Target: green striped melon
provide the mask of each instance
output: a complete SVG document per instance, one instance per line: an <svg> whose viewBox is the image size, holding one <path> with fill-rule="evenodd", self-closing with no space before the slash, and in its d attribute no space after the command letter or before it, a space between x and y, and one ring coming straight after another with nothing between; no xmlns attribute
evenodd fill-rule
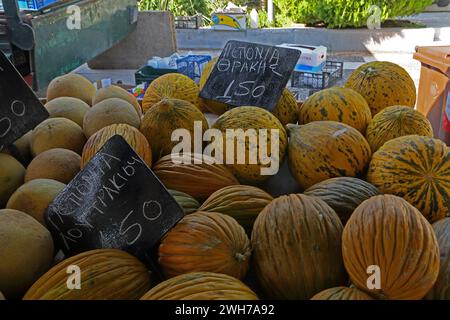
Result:
<svg viewBox="0 0 450 320"><path fill-rule="evenodd" d="M395 138L403 136L415 134L424 136L433 137L433 129L429 120L421 113L411 108L404 106L392 106L383 110L374 117L367 127L366 136L373 153L377 150L386 142Z"/></svg>
<svg viewBox="0 0 450 320"><path fill-rule="evenodd" d="M385 108L395 105L402 105L414 108L416 100L416 88L413 80L406 70L400 66L394 63L383 61L374 61L362 65L352 73L345 84L345 87L353 89L360 93L367 100L373 116Z"/></svg>
<svg viewBox="0 0 450 320"><path fill-rule="evenodd" d="M349 88L339 87L332 87L315 93L308 98L303 104L299 110L299 120L300 124L306 124L315 121L335 121L345 123L353 127L364 134L367 126L372 118L370 109L365 99L357 92Z"/></svg>
<svg viewBox="0 0 450 320"><path fill-rule="evenodd" d="M362 134L357 130L346 124L332 121L318 121L299 126L293 125L288 125L289 136L288 153L289 167L293 176L302 188L306 189L317 183L330 178L343 176L358 177L364 175L367 166L370 160L371 153L369 145Z"/></svg>
<svg viewBox="0 0 450 320"><path fill-rule="evenodd" d="M448 215L450 211L450 150L441 140L417 135L411 135L394 139L387 142L377 151L373 155L368 171L367 180L378 188L383 193L396 195L402 197L414 206L431 222L441 219Z"/></svg>
<svg viewBox="0 0 450 320"><path fill-rule="evenodd" d="M365 181L357 178L349 177L336 177L317 183L303 192L307 195L318 197L326 202L338 215L344 225L347 221L355 209L364 201L380 193L376 187Z"/></svg>
<svg viewBox="0 0 450 320"><path fill-rule="evenodd" d="M169 189L170 194L173 196L176 201L182 208L185 214L189 214L197 211L200 206L199 202L196 199L189 195L183 192Z"/></svg>

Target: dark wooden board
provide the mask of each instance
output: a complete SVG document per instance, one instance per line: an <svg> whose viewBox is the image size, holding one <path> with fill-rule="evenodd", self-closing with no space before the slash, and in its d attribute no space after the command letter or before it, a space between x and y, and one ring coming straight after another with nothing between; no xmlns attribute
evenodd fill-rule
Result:
<svg viewBox="0 0 450 320"><path fill-rule="evenodd" d="M234 107L243 106L256 106L264 108L270 111L274 109L300 57L301 52L299 50L253 43L231 40L225 46L216 64L200 94L201 98L222 102Z"/></svg>
<svg viewBox="0 0 450 320"><path fill-rule="evenodd" d="M184 215L183 211L161 182L121 136L115 135L106 143L87 165L66 187L53 201L46 212L46 223L54 238L66 255L73 255L84 251L101 248L112 248L121 249L131 253L146 263L154 245L158 243L162 236L178 222Z"/></svg>
<svg viewBox="0 0 450 320"><path fill-rule="evenodd" d="M0 50L0 150L12 143L29 131L44 120L49 117L48 112L22 77L4 53Z"/></svg>

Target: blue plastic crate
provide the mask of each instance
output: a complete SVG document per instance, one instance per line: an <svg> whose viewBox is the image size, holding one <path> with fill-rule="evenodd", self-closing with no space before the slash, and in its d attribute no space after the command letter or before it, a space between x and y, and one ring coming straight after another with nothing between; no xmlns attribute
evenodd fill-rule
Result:
<svg viewBox="0 0 450 320"><path fill-rule="evenodd" d="M295 68L294 67L294 71L301 72L309 72L318 73L322 71L326 64L325 60L324 62L317 66L311 67L313 66L308 66L300 64L297 64Z"/></svg>
<svg viewBox="0 0 450 320"><path fill-rule="evenodd" d="M24 10L38 10L51 4L58 2L60 0L18 0L19 9Z"/></svg>
<svg viewBox="0 0 450 320"><path fill-rule="evenodd" d="M189 77L193 80L197 82L200 78L202 73L205 66L212 58L210 55L189 55L182 58L177 59L177 66L178 72L183 74Z"/></svg>

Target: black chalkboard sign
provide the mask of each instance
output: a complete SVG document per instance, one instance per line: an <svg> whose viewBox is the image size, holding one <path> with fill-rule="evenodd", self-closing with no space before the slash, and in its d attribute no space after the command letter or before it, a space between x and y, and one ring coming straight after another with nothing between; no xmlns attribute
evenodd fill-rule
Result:
<svg viewBox="0 0 450 320"><path fill-rule="evenodd" d="M121 136L116 135L111 138L106 143L86 166L66 187L54 200L47 210L45 218L47 226L65 254L70 255L93 249L104 248L113 248L120 249L130 252L146 263L152 248L168 230L172 228L184 215L183 210L144 162Z"/></svg>
<svg viewBox="0 0 450 320"><path fill-rule="evenodd" d="M299 50L231 40L227 43L200 94L202 98L213 100L225 103L231 106L255 106L262 107L270 111L274 109L300 57L301 52Z"/></svg>
<svg viewBox="0 0 450 320"><path fill-rule="evenodd" d="M44 120L50 116L47 111L13 65L5 55L0 50L0 150L12 143Z"/></svg>

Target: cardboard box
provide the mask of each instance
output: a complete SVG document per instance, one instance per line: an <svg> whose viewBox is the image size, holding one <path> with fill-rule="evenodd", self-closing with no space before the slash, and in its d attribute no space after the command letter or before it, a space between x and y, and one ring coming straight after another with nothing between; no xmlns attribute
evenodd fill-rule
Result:
<svg viewBox="0 0 450 320"><path fill-rule="evenodd" d="M319 68L326 62L327 54L327 48L324 46L312 46L300 44L291 44L285 43L278 46L283 47L296 49L301 51L301 55L296 68L297 69L304 71L307 69L311 69L311 70Z"/></svg>
<svg viewBox="0 0 450 320"><path fill-rule="evenodd" d="M212 15L212 19L213 23L212 29L217 30L238 31L242 31L247 29L247 17L246 13L235 13L217 12Z"/></svg>

